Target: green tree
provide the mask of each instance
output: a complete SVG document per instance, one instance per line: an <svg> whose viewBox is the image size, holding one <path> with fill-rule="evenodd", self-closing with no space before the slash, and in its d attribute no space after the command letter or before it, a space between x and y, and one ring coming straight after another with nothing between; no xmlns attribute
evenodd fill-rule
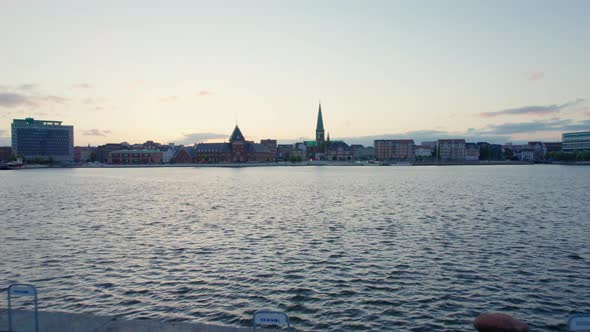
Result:
<svg viewBox="0 0 590 332"><path fill-rule="evenodd" d="M503 156L505 160L512 160L514 158L514 154L512 149L506 148L504 151L504 156Z"/></svg>
<svg viewBox="0 0 590 332"><path fill-rule="evenodd" d="M480 146L480 153L479 160L490 160L490 146L487 144L483 144L481 145Z"/></svg>

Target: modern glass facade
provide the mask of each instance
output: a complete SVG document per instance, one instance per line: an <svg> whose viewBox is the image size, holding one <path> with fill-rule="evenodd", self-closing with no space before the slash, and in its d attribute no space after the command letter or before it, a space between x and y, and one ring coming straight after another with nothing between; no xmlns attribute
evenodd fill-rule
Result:
<svg viewBox="0 0 590 332"><path fill-rule="evenodd" d="M37 158L48 159L50 158L56 161L70 161L74 159L73 135L73 126L64 126L61 121L36 120L32 118L23 119L14 119L12 125L12 149L18 154L22 155L29 160Z"/></svg>
<svg viewBox="0 0 590 332"><path fill-rule="evenodd" d="M590 130L585 132L562 133L562 151L590 151Z"/></svg>

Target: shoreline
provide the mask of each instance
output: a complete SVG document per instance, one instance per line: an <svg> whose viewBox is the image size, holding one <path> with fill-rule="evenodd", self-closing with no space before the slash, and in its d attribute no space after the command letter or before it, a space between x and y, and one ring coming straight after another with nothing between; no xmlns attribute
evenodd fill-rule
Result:
<svg viewBox="0 0 590 332"><path fill-rule="evenodd" d="M39 165L35 164L25 165L25 167L19 169L53 169L74 168L78 169L93 168L184 168L188 167L199 168L235 168L258 167L296 167L319 166L359 167L364 166L374 167L389 166L397 167L420 166L490 166L513 165L558 165L581 166L590 166L590 162L585 161L577 162L543 162L511 161L464 162L462 161L456 162L449 161L447 162L425 162L403 163L386 163L386 164L362 162L353 162L312 161L308 162L302 162L294 163L288 162L266 163L245 163L241 164L235 163L230 163L200 164L196 163L174 164L133 164L129 165L113 164L86 164L64 165Z"/></svg>

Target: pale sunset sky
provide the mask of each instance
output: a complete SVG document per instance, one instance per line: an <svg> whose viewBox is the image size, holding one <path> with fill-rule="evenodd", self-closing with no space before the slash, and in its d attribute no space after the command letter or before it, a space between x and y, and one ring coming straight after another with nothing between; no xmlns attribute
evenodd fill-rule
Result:
<svg viewBox="0 0 590 332"><path fill-rule="evenodd" d="M95 145L113 142L139 143L149 140L189 144L227 139L237 121L247 139L275 138L285 142L313 138L318 104L321 99L325 127L332 139L368 143L375 138L414 137L417 141L451 137L498 142L535 140L560 141L562 131L590 130L590 1L342 1L256 1L160 1L0 0L0 145L9 145L11 119L30 117L58 121L75 126L75 145Z"/></svg>

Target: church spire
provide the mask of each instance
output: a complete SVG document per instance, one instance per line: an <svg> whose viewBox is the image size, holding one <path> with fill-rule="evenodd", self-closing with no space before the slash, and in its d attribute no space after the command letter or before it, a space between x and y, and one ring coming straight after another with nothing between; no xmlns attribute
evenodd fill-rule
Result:
<svg viewBox="0 0 590 332"><path fill-rule="evenodd" d="M321 107L321 103L320 101L319 105L316 128L316 142L319 144L324 142L324 132L323 119Z"/></svg>
<svg viewBox="0 0 590 332"><path fill-rule="evenodd" d="M324 131L323 123L323 119L321 107L321 102L319 105L318 115L317 120L316 131Z"/></svg>

